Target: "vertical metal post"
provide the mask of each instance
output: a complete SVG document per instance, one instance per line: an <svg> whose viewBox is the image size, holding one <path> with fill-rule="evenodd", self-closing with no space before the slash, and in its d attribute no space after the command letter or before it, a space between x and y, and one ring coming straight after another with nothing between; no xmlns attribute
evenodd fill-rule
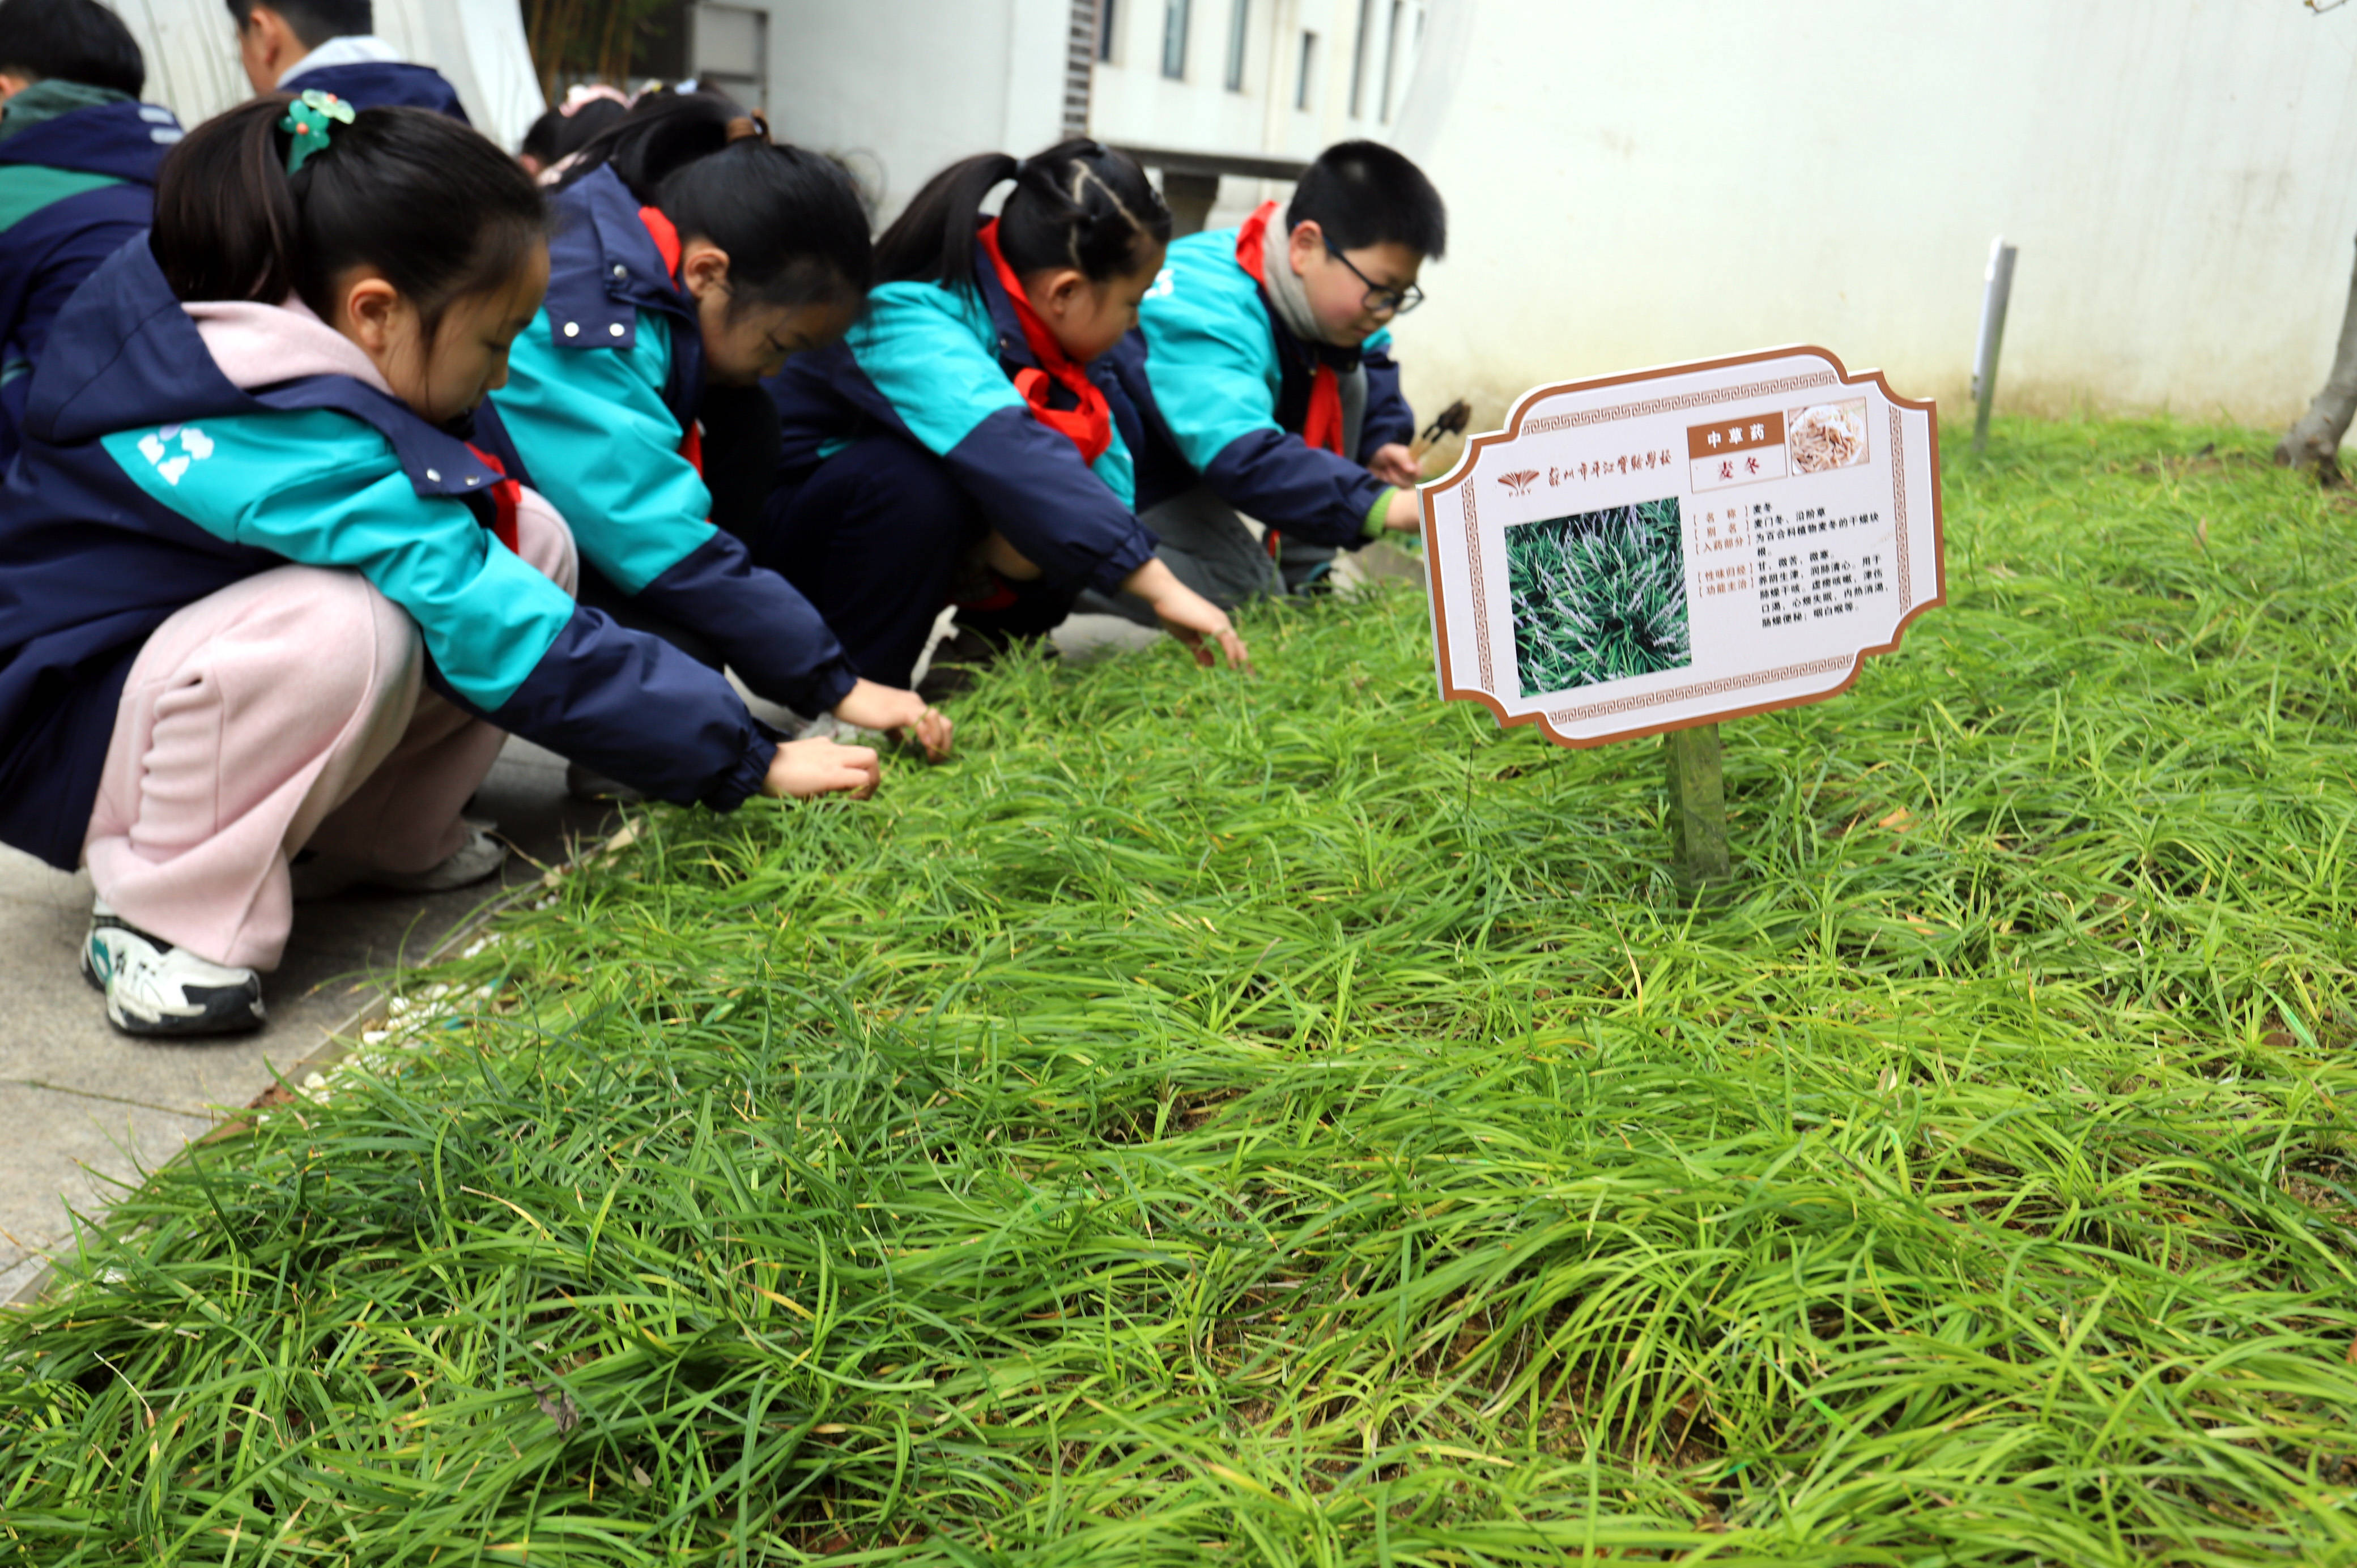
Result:
<svg viewBox="0 0 2357 1568"><path fill-rule="evenodd" d="M1714 724L1670 732L1664 738L1674 876L1680 888L1692 896L1729 880L1731 867L1727 829L1719 726Z"/></svg>
<svg viewBox="0 0 2357 1568"><path fill-rule="evenodd" d="M2007 244L2000 236L1994 241L1985 277L1985 291L1973 371L1972 394L1977 405L1972 451L1976 454L1985 451L1993 403L1996 377L2018 247Z"/></svg>

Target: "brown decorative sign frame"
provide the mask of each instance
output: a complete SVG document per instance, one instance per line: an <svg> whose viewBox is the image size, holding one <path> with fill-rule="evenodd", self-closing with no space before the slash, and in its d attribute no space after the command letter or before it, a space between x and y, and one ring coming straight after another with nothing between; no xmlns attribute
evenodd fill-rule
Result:
<svg viewBox="0 0 2357 1568"><path fill-rule="evenodd" d="M1853 376L1829 350L1801 346L1538 388L1518 399L1503 430L1474 436L1449 475L1423 488L1424 532L1440 694L1482 703L1506 726L1534 723L1556 744L1585 748L1825 699L1853 684L1868 655L1892 651L1913 618L1945 600L1935 405L1897 395L1878 371ZM1648 645L1649 671L1587 677L1573 686L1523 690L1523 681L1560 672L1532 653L1524 671L1517 651L1546 633L1515 623L1518 602L1536 619L1566 615L1586 628L1616 607L1572 597L1560 585L1534 597L1537 567L1525 567L1520 601L1507 531L1539 524L1515 542L1523 551L1546 529L1556 543L1643 521L1658 581L1681 573L1684 590L1673 637Z"/></svg>

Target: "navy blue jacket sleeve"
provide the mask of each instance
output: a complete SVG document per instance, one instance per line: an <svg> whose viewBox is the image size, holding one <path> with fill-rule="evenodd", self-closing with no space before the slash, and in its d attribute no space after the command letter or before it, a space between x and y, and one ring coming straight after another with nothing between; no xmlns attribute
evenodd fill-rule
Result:
<svg viewBox="0 0 2357 1568"><path fill-rule="evenodd" d="M145 232L151 223L152 194L143 188L121 186L74 199L70 206L81 220L41 260L31 278L12 336L29 360L39 362L52 322L81 284L130 239Z"/></svg>
<svg viewBox="0 0 2357 1568"><path fill-rule="evenodd" d="M1388 486L1355 461L1308 445L1297 435L1270 426L1241 435L1219 451L1201 478L1222 500L1245 515L1269 521L1288 535L1317 543L1356 549L1369 542L1364 531L1367 518Z"/></svg>
<svg viewBox="0 0 2357 1568"><path fill-rule="evenodd" d="M489 722L669 801L730 811L759 791L778 745L771 732L750 714L723 676L656 637L623 628L596 609L577 607L548 650L506 701L487 711L453 688L437 666L428 666L431 683L445 695Z"/></svg>
<svg viewBox="0 0 2357 1568"><path fill-rule="evenodd" d="M741 540L716 529L699 545L648 583L636 597L662 617L710 634L722 649L728 663L755 692L806 715L829 712L857 680L856 671L816 609L781 576L755 565Z"/></svg>
<svg viewBox="0 0 2357 1568"><path fill-rule="evenodd" d="M1051 583L1118 592L1127 577L1153 556L1157 540L1065 436L1016 406L991 412L942 456L943 463L995 528Z"/></svg>
<svg viewBox="0 0 2357 1568"><path fill-rule="evenodd" d="M1372 350L1364 354L1361 362L1366 374L1367 398L1361 426L1359 456L1363 463L1379 448L1387 444L1411 445L1415 436L1414 413L1400 391L1400 369L1385 351Z"/></svg>

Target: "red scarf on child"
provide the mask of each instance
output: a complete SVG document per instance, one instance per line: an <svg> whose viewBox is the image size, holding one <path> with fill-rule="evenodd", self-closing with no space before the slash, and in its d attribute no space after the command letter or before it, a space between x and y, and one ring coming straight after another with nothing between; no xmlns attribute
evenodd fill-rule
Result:
<svg viewBox="0 0 2357 1568"><path fill-rule="evenodd" d="M1338 373L1320 355L1316 364L1302 437L1308 446L1342 455L1344 421ZM1277 213L1278 203L1272 200L1262 205L1240 228L1235 250L1239 264L1267 291L1267 244L1270 227Z"/></svg>
<svg viewBox="0 0 2357 1568"><path fill-rule="evenodd" d="M666 273L675 282L683 253L683 245L675 226L658 208L643 205L638 213L661 255ZM679 451L701 477L703 471L700 421L690 420L683 437Z"/></svg>
<svg viewBox="0 0 2357 1568"><path fill-rule="evenodd" d="M518 518L521 489L516 481L506 478L503 465L495 457L471 443L467 443L468 451L500 478L493 486L494 521L492 530L495 535L511 553L520 553Z"/></svg>
<svg viewBox="0 0 2357 1568"><path fill-rule="evenodd" d="M1071 440L1088 463L1092 464L1109 449L1114 433L1110 405L1103 391L1089 379L1082 366L1069 358L1049 327L1030 306L1018 277L1004 257L997 238L998 220L994 219L980 228L978 238L990 257L1021 327L1027 343L1042 368L1018 370L1012 380L1032 417ZM1078 407L1068 410L1052 408L1049 401L1051 385L1063 385L1078 401Z"/></svg>

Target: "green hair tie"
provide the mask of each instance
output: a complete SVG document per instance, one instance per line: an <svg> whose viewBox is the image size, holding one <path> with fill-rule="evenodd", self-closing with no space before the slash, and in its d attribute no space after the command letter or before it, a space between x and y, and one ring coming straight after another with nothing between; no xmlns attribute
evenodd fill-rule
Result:
<svg viewBox="0 0 2357 1568"><path fill-rule="evenodd" d="M351 105L330 93L315 89L304 91L288 107L288 112L278 124L278 128L290 134L293 138L287 156L286 172L290 177L298 172L307 159L328 147L331 124L352 124L356 114Z"/></svg>

